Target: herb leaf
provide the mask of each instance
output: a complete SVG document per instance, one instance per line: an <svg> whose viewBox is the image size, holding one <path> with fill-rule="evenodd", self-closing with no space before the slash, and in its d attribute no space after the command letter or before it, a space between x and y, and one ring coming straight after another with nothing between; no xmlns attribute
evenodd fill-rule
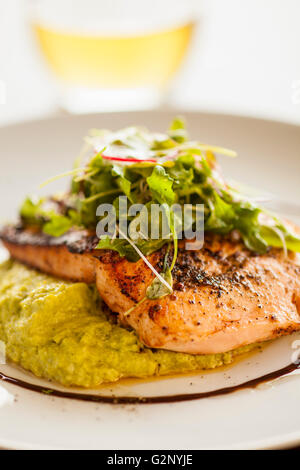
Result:
<svg viewBox="0 0 300 470"><path fill-rule="evenodd" d="M152 195L155 200L161 204L167 203L168 205L172 205L175 200L175 194L172 188L174 180L168 175L163 167L158 165L154 167L151 176L147 178L147 182L150 189Z"/></svg>
<svg viewBox="0 0 300 470"><path fill-rule="evenodd" d="M147 298L153 300L159 299L170 294L171 293L169 289L156 277L151 284L147 289L146 294ZM161 275L172 288L173 285L172 274L170 269L167 269L166 272L161 274Z"/></svg>
<svg viewBox="0 0 300 470"><path fill-rule="evenodd" d="M43 232L49 235L56 237L58 237L62 235L71 229L74 224L73 223L72 219L71 219L67 217L55 214L56 215L52 215L51 220L44 225L43 228Z"/></svg>

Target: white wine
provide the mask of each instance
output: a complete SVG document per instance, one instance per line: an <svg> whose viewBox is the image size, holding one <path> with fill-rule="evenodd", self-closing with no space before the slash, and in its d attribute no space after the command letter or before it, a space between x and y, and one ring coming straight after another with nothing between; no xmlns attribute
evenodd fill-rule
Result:
<svg viewBox="0 0 300 470"><path fill-rule="evenodd" d="M150 87L163 88L174 75L180 65L188 47L194 27L194 23L190 22L167 29L152 32L121 35L115 34L111 35L89 34L78 34L48 27L35 22L33 27L44 56L57 77L70 85L99 88L123 88Z"/></svg>

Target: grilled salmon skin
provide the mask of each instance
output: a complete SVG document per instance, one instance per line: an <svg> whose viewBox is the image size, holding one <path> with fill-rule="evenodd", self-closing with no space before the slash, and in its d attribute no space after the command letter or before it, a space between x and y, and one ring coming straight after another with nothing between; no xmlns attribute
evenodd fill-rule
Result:
<svg viewBox="0 0 300 470"><path fill-rule="evenodd" d="M282 250L270 249L265 255L258 255L246 249L244 245L233 237L223 237L207 234L202 250L186 252L183 241L180 245L178 258L173 272L174 290L172 294L158 300L145 299L146 290L153 280L153 274L142 260L132 263L121 257L115 252L95 249L98 239L89 231L72 231L58 239L29 229L9 226L1 230L0 237L13 258L42 271L65 279L96 284L101 296L111 310L119 314L120 322L135 329L141 340L146 346L194 354L222 353L248 344L269 340L300 329L300 255L289 253L286 257ZM147 258L158 271L162 270L165 252L164 248Z"/></svg>

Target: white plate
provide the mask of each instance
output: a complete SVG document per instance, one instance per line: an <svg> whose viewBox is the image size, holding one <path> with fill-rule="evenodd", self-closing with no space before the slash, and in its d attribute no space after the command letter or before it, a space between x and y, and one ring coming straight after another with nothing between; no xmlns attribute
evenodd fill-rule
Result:
<svg viewBox="0 0 300 470"><path fill-rule="evenodd" d="M112 405L79 401L38 394L4 382L0 382L0 446L8 448L135 449L265 448L290 446L300 442L300 417L297 413L300 389L300 380L296 372L271 384L212 398L165 404L127 405ZM45 179L70 168L80 146L82 137L90 127L118 128L130 124L144 124L155 130L165 129L175 113L148 112L144 113L126 113L59 118L13 126L0 129L1 168L0 177L1 221L11 218L23 197ZM245 118L194 113L185 113L189 123L191 134L205 141L238 149L241 158L234 160L222 158L222 163L229 177L264 188L291 203L299 202L300 146L300 130L297 126ZM84 393L156 396L203 392L238 384L276 370L289 364L295 351L292 346L300 334L278 340L265 348L262 353L254 354L238 362L231 368L203 374L158 380L151 382L126 382L98 391L88 391ZM6 374L48 388L49 383L37 379L18 368L7 365L0 368ZM64 186L65 182L58 182L51 190ZM52 389L63 390L60 386L51 384Z"/></svg>

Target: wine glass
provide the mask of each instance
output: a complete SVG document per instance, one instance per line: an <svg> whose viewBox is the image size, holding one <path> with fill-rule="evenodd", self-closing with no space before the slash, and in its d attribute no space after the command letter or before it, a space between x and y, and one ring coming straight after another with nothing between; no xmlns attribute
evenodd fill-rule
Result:
<svg viewBox="0 0 300 470"><path fill-rule="evenodd" d="M36 0L30 3L30 21L40 49L49 67L56 77L61 89L61 103L63 108L74 113L101 111L148 109L159 106L171 82L182 63L191 41L195 24L195 0L75 0Z"/></svg>

